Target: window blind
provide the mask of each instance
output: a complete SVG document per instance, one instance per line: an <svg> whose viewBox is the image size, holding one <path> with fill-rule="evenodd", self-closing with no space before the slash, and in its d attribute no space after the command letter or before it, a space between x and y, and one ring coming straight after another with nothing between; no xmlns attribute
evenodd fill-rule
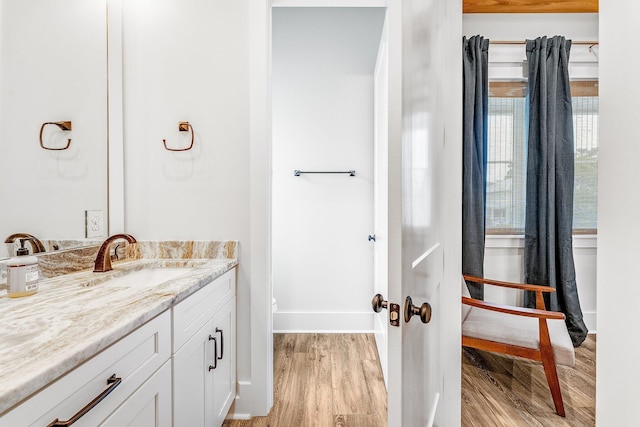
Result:
<svg viewBox="0 0 640 427"><path fill-rule="evenodd" d="M527 83L520 81L497 82L492 81L489 85L487 190L486 211L486 233L491 234L524 234L526 187L526 97ZM574 228L574 233L595 233L597 229L597 164L598 142L598 81L575 81L571 83L573 108L575 155Z"/></svg>

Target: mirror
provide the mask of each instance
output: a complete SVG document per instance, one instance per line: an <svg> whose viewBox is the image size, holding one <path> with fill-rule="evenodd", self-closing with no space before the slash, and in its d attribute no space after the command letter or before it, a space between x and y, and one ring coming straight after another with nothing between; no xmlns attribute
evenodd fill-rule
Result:
<svg viewBox="0 0 640 427"><path fill-rule="evenodd" d="M41 240L47 249L54 249L54 239L59 249L102 240L107 236L108 213L107 192L108 119L107 78L107 1L65 0L0 0L0 199L0 258L13 256L12 245L3 244L6 237L15 233L29 233ZM89 242L85 228L86 211L90 211Z"/></svg>

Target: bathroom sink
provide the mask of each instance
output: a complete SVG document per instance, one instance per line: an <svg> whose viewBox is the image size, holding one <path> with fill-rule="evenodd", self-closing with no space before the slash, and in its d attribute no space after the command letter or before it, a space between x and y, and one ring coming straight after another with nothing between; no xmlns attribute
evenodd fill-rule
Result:
<svg viewBox="0 0 640 427"><path fill-rule="evenodd" d="M190 273L196 268L192 266L171 267L165 266L160 267L156 266L120 271L110 277L97 279L87 286L115 287L138 288L145 288L152 287L177 278Z"/></svg>

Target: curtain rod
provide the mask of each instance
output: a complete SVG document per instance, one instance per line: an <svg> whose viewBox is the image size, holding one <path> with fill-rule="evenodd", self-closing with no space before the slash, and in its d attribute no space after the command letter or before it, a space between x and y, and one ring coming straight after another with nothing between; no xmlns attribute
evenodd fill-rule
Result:
<svg viewBox="0 0 640 427"><path fill-rule="evenodd" d="M501 40L493 41L495 40L490 40L490 44L496 44L513 45L526 44L526 41L506 40ZM599 41L572 41L572 45L588 45L592 46L599 45Z"/></svg>

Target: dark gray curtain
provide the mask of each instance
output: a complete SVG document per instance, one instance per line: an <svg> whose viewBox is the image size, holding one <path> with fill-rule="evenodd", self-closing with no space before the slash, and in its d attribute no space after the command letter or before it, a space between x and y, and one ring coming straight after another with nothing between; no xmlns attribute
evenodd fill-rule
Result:
<svg viewBox="0 0 640 427"><path fill-rule="evenodd" d="M543 37L526 41L526 53L529 66L528 102L529 114L525 236L524 260L525 264L525 282L553 286L557 291L546 301L548 309L565 313L567 326L574 346L580 345L587 335L577 291L572 243L574 174L574 144L572 106L568 68L571 41L559 36L551 38ZM528 293L525 297L525 306L535 307L535 296Z"/></svg>
<svg viewBox="0 0 640 427"><path fill-rule="evenodd" d="M488 139L488 54L489 40L479 36L474 36L469 39L463 38L463 169L462 234L463 238L462 251L462 273L476 276L483 277L483 271L485 240L485 212L487 149ZM472 298L483 299L483 285L469 282L467 284Z"/></svg>

